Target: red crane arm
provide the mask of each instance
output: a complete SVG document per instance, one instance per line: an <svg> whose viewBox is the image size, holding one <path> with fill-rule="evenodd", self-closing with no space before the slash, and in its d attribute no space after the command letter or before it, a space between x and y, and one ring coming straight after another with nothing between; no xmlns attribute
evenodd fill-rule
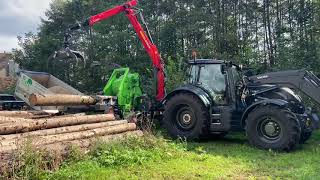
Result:
<svg viewBox="0 0 320 180"><path fill-rule="evenodd" d="M137 0L132 0L122 5L118 6L117 6L104 12L98 14L91 17L90 17L89 21L89 25L92 26L97 23L104 20L121 13L124 12L133 26L134 29L151 59L153 64L153 68L154 68L156 72L157 90L156 99L159 103L161 101L165 98L166 93L165 88L165 78L164 65L163 60L162 60L158 49L156 45L154 45L140 23L137 17L137 13L135 9L133 9L133 7L137 6L138 2Z"/></svg>

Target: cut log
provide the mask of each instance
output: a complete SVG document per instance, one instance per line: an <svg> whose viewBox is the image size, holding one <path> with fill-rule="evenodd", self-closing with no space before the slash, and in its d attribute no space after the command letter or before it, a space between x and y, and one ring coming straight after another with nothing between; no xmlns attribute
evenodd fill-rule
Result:
<svg viewBox="0 0 320 180"><path fill-rule="evenodd" d="M90 96L70 95L62 95L64 94L58 95L60 94L54 95L43 96L39 95L33 94L31 96L30 94L29 100L32 106L64 106L88 105L92 105L96 104L97 100L94 98Z"/></svg>
<svg viewBox="0 0 320 180"><path fill-rule="evenodd" d="M73 147L77 147L84 152L89 152L90 147L92 147L98 140L99 144L100 142L107 143L116 142L127 139L128 138L135 137L139 137L143 136L143 135L142 131L130 131L132 132L127 132L119 134L103 136L101 137L82 140L69 141L65 142L61 142L53 144L42 146L35 147L35 150L43 151L47 152L51 154L57 154L62 156L63 157L69 153L71 148ZM20 162L16 162L15 153L15 151L11 150L12 151L2 152L0 154L0 174L1 176L1 172L7 172L11 169L12 169L15 163L19 163Z"/></svg>
<svg viewBox="0 0 320 180"><path fill-rule="evenodd" d="M0 111L0 116L14 117L19 116L25 115L29 115L32 113L28 111Z"/></svg>
<svg viewBox="0 0 320 180"><path fill-rule="evenodd" d="M106 122L99 123L71 126L64 127L49 129L35 131L19 134L4 135L0 136L0 144L2 144L7 141L19 138L27 138L29 137L40 136L55 135L67 133L85 131L100 128L104 127L117 125L124 124L128 123L128 121L124 120L120 121L116 121Z"/></svg>
<svg viewBox="0 0 320 180"><path fill-rule="evenodd" d="M28 115L28 118L24 118L16 116L17 117L12 117L0 116L0 125L6 126L10 126L14 124L12 123L26 123L35 122L32 120L39 119L46 119L51 118L49 119L60 118L77 117L81 116L85 116L87 114L83 113L74 114L66 115L57 116L54 114L50 114L44 115L44 113L40 111L38 112L32 112L32 116L30 111L30 115ZM8 114L10 114L9 112Z"/></svg>
<svg viewBox="0 0 320 180"><path fill-rule="evenodd" d="M0 124L11 123L13 123L20 120L24 120L24 118L16 118L8 117L0 116Z"/></svg>
<svg viewBox="0 0 320 180"><path fill-rule="evenodd" d="M47 114L47 113L40 111L39 112L33 111L0 111L0 118L3 117L12 117L27 118L33 115L33 114L37 114L42 115Z"/></svg>
<svg viewBox="0 0 320 180"><path fill-rule="evenodd" d="M7 124L0 124L0 135L4 135L11 134L28 132L43 129L47 129L60 127L76 125L85 124L97 123L101 122L112 121L115 119L114 115L107 114L103 114L101 115L92 115L73 117L57 118L33 120L30 120L30 122L22 123L14 123L9 125Z"/></svg>
<svg viewBox="0 0 320 180"><path fill-rule="evenodd" d="M29 122L32 120L23 118L18 118L8 117L0 116L0 125L5 125L5 124L9 126L14 123L24 123Z"/></svg>
<svg viewBox="0 0 320 180"><path fill-rule="evenodd" d="M49 113L42 111L0 111L0 116L14 117L21 116L36 115L44 115Z"/></svg>
<svg viewBox="0 0 320 180"><path fill-rule="evenodd" d="M50 144L59 143L57 142L71 141L83 139L87 139L97 137L121 133L129 131L133 131L136 130L136 125L132 123L128 123L130 124L125 124L117 125L109 127L99 128L91 130L78 132L68 133L64 134L56 135L43 136L30 139L20 139L16 141L6 142L0 142L6 144L4 145L0 145L0 152L4 152L11 151L17 149L27 143L30 142L32 146L36 147Z"/></svg>
<svg viewBox="0 0 320 180"><path fill-rule="evenodd" d="M49 150L56 149L60 149L60 152L65 153L71 147L69 146L78 147L81 149L86 151L87 150L98 141L99 143L103 143L107 142L124 140L131 137L139 137L143 136L143 132L139 130L135 131L131 131L118 134L96 137L88 139L77 140L71 141L62 142L51 144L40 147L38 145L37 149Z"/></svg>

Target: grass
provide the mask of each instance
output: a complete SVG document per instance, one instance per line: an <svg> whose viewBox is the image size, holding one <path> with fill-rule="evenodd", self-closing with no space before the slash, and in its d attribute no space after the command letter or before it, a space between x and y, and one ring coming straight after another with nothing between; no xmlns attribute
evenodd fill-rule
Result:
<svg viewBox="0 0 320 180"><path fill-rule="evenodd" d="M104 147L95 150L95 153L90 155L88 159L79 162L68 164L63 167L58 171L50 175L49 178L54 179L64 179L68 178L75 179L256 179L280 178L285 179L320 179L320 156L319 154L320 148L319 144L320 132L316 132L307 144L298 147L297 151L290 153L280 153L271 151L259 150L249 145L244 136L238 135L234 135L222 140L198 143L180 143L166 142L160 139L143 140L138 143L134 141L124 144L119 144L112 147ZM129 146L131 142L137 146ZM108 151L103 153L103 149Z"/></svg>
<svg viewBox="0 0 320 180"><path fill-rule="evenodd" d="M56 171L44 171L37 176L33 176L33 179L103 179L320 179L320 146L319 142L320 136L320 132L316 132L308 143L300 146L296 151L289 153L282 153L257 149L249 145L246 140L245 136L238 134L228 136L224 139L198 143L174 142L169 141L162 138L148 137L136 139L131 139L124 142L120 142L109 144L97 144L92 150L90 154L76 158L74 157L64 162L62 166Z"/></svg>

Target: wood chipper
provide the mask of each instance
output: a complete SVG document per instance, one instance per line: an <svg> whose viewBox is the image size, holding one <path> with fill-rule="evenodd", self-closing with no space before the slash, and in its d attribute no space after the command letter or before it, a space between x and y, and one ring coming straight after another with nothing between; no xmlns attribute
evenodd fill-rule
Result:
<svg viewBox="0 0 320 180"><path fill-rule="evenodd" d="M104 95L109 96L116 96L117 98L118 105L122 112L129 112L137 108L139 105L143 96L140 84L140 75L137 73L130 73L130 69L128 68L121 68L119 69L115 69L112 74L107 84L103 89Z"/></svg>

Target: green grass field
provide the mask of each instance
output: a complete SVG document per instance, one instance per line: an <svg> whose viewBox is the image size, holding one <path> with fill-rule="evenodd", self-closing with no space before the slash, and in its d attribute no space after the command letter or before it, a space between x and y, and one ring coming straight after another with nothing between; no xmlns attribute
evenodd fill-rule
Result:
<svg viewBox="0 0 320 180"><path fill-rule="evenodd" d="M282 153L257 149L249 145L243 135L234 135L228 136L224 139L198 143L172 142L164 140L161 138L144 138L137 140L135 139L122 143L99 145L88 155L80 159L67 162L57 172L45 173L40 178L55 179L320 179L320 132L316 132L308 143L298 147L296 151L289 153Z"/></svg>

